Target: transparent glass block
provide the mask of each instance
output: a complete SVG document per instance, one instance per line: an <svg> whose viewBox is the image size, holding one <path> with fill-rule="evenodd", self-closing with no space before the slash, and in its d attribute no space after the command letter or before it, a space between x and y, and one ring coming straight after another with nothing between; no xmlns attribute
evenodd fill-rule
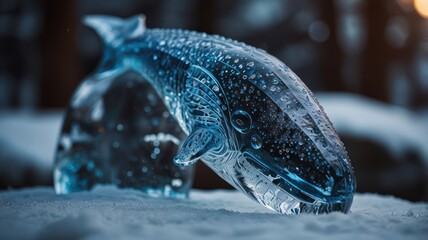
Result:
<svg viewBox="0 0 428 240"><path fill-rule="evenodd" d="M173 164L172 159L177 152L180 141L186 136L171 116L157 94L149 84L136 74L132 72L94 75L83 82L76 92L66 113L63 127L59 139L54 168L54 183L56 192L61 194L91 189L96 184L112 184L125 188L135 188L147 193L152 196L162 196L183 198L187 196L192 183L193 167L180 167Z"/></svg>

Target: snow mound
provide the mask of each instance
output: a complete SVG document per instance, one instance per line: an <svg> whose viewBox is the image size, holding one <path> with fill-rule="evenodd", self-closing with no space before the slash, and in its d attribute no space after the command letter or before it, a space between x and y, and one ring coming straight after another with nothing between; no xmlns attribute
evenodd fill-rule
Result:
<svg viewBox="0 0 428 240"><path fill-rule="evenodd" d="M359 138L369 139L382 145L392 153L398 156L404 154L408 151L412 151L420 155L428 166L428 114L413 112L404 108L380 102L358 95L346 93L317 93L316 96L331 120L335 128L340 134L353 136Z"/></svg>
<svg viewBox="0 0 428 240"><path fill-rule="evenodd" d="M62 112L57 111L49 112L39 112L35 113L31 112L12 111L10 112L0 112L0 187L7 187L7 185L16 186L22 186L38 184L46 184L51 182L53 158L57 139L62 122Z"/></svg>
<svg viewBox="0 0 428 240"><path fill-rule="evenodd" d="M412 203L391 197L368 194L357 194L350 214L335 213L327 215L307 215L289 216L276 214L250 200L239 192L223 190L211 191L193 191L189 200L183 200L150 198L135 190L122 190L107 186L101 186L90 192L84 192L67 195L55 195L53 188L33 188L0 192L0 239L201 239L285 239L405 239L422 239L428 235L428 203Z"/></svg>

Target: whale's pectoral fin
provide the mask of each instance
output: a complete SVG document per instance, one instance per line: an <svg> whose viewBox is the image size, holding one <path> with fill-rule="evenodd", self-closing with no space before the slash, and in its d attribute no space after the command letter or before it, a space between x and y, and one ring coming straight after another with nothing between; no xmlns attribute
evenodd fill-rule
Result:
<svg viewBox="0 0 428 240"><path fill-rule="evenodd" d="M220 152L224 144L224 139L220 137L218 131L208 128L201 128L193 131L184 142L180 149L178 153L174 158L174 163L180 166L186 166L190 165L194 163L205 156L210 152Z"/></svg>

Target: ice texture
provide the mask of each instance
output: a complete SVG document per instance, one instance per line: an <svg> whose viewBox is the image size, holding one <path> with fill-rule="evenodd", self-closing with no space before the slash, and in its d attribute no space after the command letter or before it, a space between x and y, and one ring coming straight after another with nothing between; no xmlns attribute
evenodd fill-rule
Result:
<svg viewBox="0 0 428 240"><path fill-rule="evenodd" d="M66 193L92 189L94 185L111 183L121 187L140 189L152 196L160 196L186 198L192 182L192 167L186 168L174 165L171 161L178 148L180 141L185 135L177 125L151 86L139 76L131 72L119 72L103 75L96 73L84 81L73 96L70 107L67 111L62 131L60 135L54 168L54 185L57 193Z"/></svg>
<svg viewBox="0 0 428 240"><path fill-rule="evenodd" d="M182 30L146 29L144 25L144 16L138 16L125 20L107 16L90 16L84 21L98 32L106 44L106 54L110 58L105 58L100 67L108 74L121 70L132 70L139 74L151 84L185 133L189 135L183 143L173 161L180 166L189 166L200 159L234 187L263 205L278 212L288 214L297 214L302 212L317 213L326 213L334 211L348 212L357 186L351 164L343 145L323 110L311 92L297 76L282 62L262 50L223 37Z"/></svg>

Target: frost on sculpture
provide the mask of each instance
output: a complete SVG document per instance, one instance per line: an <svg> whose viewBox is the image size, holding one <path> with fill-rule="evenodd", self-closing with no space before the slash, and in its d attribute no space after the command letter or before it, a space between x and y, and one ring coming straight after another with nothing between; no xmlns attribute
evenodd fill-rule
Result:
<svg viewBox="0 0 428 240"><path fill-rule="evenodd" d="M344 147L324 112L310 91L285 64L262 50L218 36L212 36L201 33L179 30L145 29L144 16L137 16L126 20L105 16L91 16L84 21L95 29L106 42L108 55L112 57L105 60L105 74L111 74L119 70L131 69L149 81L188 137L181 146L173 161L179 166L189 166L200 159L234 187L265 206L281 213L294 214L302 212L323 213L334 211L347 212L351 205L356 184L352 168Z"/></svg>

